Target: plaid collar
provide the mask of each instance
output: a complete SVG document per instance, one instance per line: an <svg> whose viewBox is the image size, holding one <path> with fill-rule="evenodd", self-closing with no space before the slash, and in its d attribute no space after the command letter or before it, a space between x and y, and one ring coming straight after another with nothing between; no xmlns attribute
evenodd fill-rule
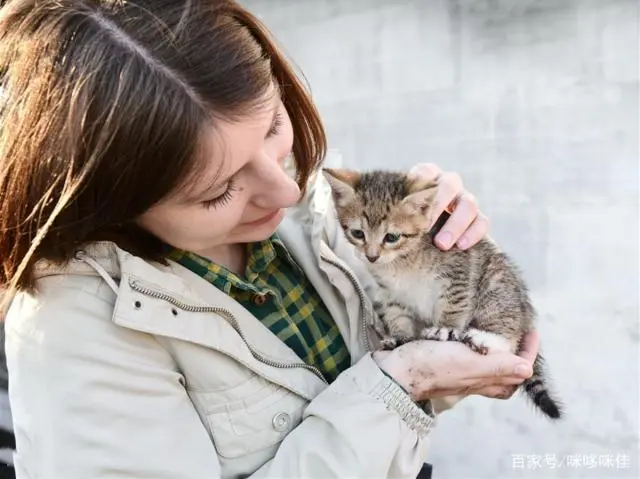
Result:
<svg viewBox="0 0 640 479"><path fill-rule="evenodd" d="M271 237L261 242L249 243L246 245L247 259L247 263L245 271L245 276L248 281L253 283L256 279L278 255L283 256L288 256L285 247L275 232Z"/></svg>
<svg viewBox="0 0 640 479"><path fill-rule="evenodd" d="M232 286L245 291L258 292L254 283L259 276L277 256L295 266L295 270L299 269L288 253L283 243L275 232L272 236L262 241L246 244L247 260L244 279L223 266L217 264L206 258L195 253L177 249L172 249L169 253L168 257L195 272L212 283L227 294L231 292Z"/></svg>

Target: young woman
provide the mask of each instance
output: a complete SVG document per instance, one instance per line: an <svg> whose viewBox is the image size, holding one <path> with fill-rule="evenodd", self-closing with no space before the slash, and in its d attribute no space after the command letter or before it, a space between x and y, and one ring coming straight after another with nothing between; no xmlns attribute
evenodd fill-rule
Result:
<svg viewBox="0 0 640 479"><path fill-rule="evenodd" d="M4 76L0 120L0 279L10 292L6 317L6 347L17 448L15 467L19 477L97 478L102 477L204 478L223 477L416 477L426 455L428 434L435 415L427 400L456 394L506 397L530 374L538 343L533 333L523 357L499 354L480 357L458 343L416 342L389 352L373 352L368 327L373 310L355 266L347 263L351 251L335 223L328 187L317 172L325 153L325 138L320 119L309 97L260 22L231 0L10 0L0 13L0 71ZM468 248L486 233L487 223L456 175L422 164L415 174L439 176L440 212L452 204L453 212L438 236L439 246ZM284 168L291 157L294 171Z"/></svg>

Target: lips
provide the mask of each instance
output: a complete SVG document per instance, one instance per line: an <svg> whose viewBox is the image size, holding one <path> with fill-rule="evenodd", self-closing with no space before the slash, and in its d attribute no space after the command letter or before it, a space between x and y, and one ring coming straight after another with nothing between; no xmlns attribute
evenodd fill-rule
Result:
<svg viewBox="0 0 640 479"><path fill-rule="evenodd" d="M256 220L249 222L245 223L246 226L257 226L262 224L267 223L273 219L279 214L280 210L276 210L276 211Z"/></svg>

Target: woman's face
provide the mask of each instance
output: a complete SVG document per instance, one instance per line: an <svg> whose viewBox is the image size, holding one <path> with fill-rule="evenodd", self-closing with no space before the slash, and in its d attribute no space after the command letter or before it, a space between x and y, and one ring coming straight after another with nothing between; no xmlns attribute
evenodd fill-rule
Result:
<svg viewBox="0 0 640 479"><path fill-rule="evenodd" d="M142 215L139 220L140 225L168 244L209 257L215 256L218 249L233 244L259 241L271 236L283 218L285 209L295 204L299 199L300 191L296 183L284 170L284 162L291 152L293 137L291 121L279 96L274 94L273 99L250 119L234 123L222 123L204 137L205 151L210 152L208 166L188 187L154 206Z"/></svg>

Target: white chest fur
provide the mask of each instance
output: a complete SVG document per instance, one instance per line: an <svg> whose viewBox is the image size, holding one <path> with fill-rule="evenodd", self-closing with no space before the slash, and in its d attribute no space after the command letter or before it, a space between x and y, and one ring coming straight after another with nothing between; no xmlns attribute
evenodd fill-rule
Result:
<svg viewBox="0 0 640 479"><path fill-rule="evenodd" d="M439 328L443 326L439 321L442 303L439 299L445 288L443 281L428 273L414 274L387 272L383 275L379 270L373 274L384 287L379 290L380 299L383 303L396 302L412 310L423 321L432 327ZM512 344L505 338L499 335L472 328L467 331L476 345L486 347L492 352L510 352L514 353L517 349L517 344ZM442 329L443 339L449 337ZM449 330L446 326L443 330Z"/></svg>
<svg viewBox="0 0 640 479"><path fill-rule="evenodd" d="M394 271L388 271L384 272L380 271L376 276L378 277L380 282L387 290L385 299L398 302L408 307L416 312L420 318L427 322L434 324L439 315L439 299L443 285L440 280L433 275L423 273L417 274L407 274L407 272L398 273Z"/></svg>

